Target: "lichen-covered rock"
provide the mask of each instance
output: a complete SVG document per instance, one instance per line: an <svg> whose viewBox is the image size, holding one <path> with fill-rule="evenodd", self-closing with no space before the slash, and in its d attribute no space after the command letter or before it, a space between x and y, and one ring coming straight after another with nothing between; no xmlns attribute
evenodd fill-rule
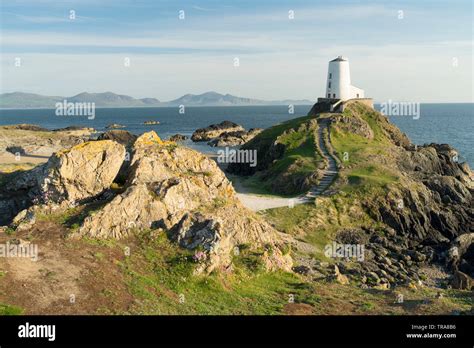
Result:
<svg viewBox="0 0 474 348"><path fill-rule="evenodd" d="M197 142L204 141L208 141L219 136L225 132L235 132L246 131L243 127L235 123L228 121L224 121L218 124L214 124L207 127L198 129L192 134L191 139L192 141Z"/></svg>
<svg viewBox="0 0 474 348"><path fill-rule="evenodd" d="M181 246L192 250L197 249L204 250L208 256L207 260L198 267L197 272L209 272L217 268L230 266L232 258L232 249L241 244L248 244L255 248L270 247L262 256L267 269L289 269L291 265L291 258L282 254L279 247L282 242L273 228L242 206L237 200L232 186L215 162L194 150L178 147L174 144L162 142L157 135L153 132L142 135L135 143L131 165L125 191L114 198L100 210L87 218L77 232L73 233L72 237L114 238L119 239L127 237L141 230L151 228L162 228L169 231L169 236Z"/></svg>
<svg viewBox="0 0 474 348"><path fill-rule="evenodd" d="M18 213L34 204L68 202L74 204L81 200L91 198L109 188L115 178L124 159L125 148L121 144L108 140L81 143L67 150L58 151L49 158L48 162L29 170L4 176L4 182L0 188L0 207L2 211L0 218L0 223L9 224Z"/></svg>
<svg viewBox="0 0 474 348"><path fill-rule="evenodd" d="M149 190L145 184L141 184L131 186L123 193L117 196L100 210L85 219L78 232L71 236L76 237L87 235L87 237L108 239L112 238L117 239L125 238L140 230L152 228L163 219L167 217L167 211L164 204L153 196L153 192Z"/></svg>
<svg viewBox="0 0 474 348"><path fill-rule="evenodd" d="M118 173L124 159L125 151L124 146L116 142L109 140L103 140L83 143L75 146L68 150L58 152L52 156L42 168L42 172L37 178L40 193L41 197L44 202L57 202L64 201L77 202L94 196L109 188Z"/></svg>
<svg viewBox="0 0 474 348"><path fill-rule="evenodd" d="M276 231L270 226L249 212L239 204L235 202L210 212L193 214L185 214L180 222L173 227L170 231L171 238L176 241L183 247L193 250L200 247L209 255L209 261L195 271L208 273L219 267L225 269L231 266L233 255L237 254L241 245L249 245L254 249L261 249L265 250L262 256L263 262L267 270L283 269L289 271L292 265L292 258L288 255L283 255L281 248L283 244Z"/></svg>
<svg viewBox="0 0 474 348"><path fill-rule="evenodd" d="M163 141L158 135L155 131L150 131L144 133L135 140L134 147L135 149L140 148L159 145L176 145L176 143L172 141Z"/></svg>
<svg viewBox="0 0 474 348"><path fill-rule="evenodd" d="M247 131L243 131L225 132L220 135L209 142L208 141L208 145L215 147L223 147L228 146L230 147L242 145L246 143L263 131L263 129L257 128L252 128Z"/></svg>

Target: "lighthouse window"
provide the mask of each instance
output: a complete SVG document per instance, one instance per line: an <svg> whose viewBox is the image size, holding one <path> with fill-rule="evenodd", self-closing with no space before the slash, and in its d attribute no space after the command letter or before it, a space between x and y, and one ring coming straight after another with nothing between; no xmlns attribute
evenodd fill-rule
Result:
<svg viewBox="0 0 474 348"><path fill-rule="evenodd" d="M331 82L329 82L328 87L329 88L331 88Z"/></svg>
<svg viewBox="0 0 474 348"><path fill-rule="evenodd" d="M332 73L329 73L329 79L333 78L332 77Z"/></svg>

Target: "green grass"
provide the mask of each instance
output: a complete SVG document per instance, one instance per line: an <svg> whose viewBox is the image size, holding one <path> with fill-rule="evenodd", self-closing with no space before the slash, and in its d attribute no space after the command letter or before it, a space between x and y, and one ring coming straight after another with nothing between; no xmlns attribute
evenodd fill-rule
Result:
<svg viewBox="0 0 474 348"><path fill-rule="evenodd" d="M304 116L298 118L292 119L282 123L266 129L258 135L258 138L262 140L268 140L272 141L273 140L280 135L285 131L292 128L296 128L302 123L314 118L314 116Z"/></svg>
<svg viewBox="0 0 474 348"><path fill-rule="evenodd" d="M339 158L343 163L344 165L357 164L362 162L366 163L368 158L372 155L389 155L389 149L392 144L390 140L385 135L377 119L377 115L372 111L367 110L361 107L355 105L343 111L345 116L352 117L357 117L356 115L360 116L365 122L367 122L372 131L374 136L373 139L369 139L354 133L343 131L333 124L330 129L331 135L331 142L336 151ZM344 160L344 153L347 152L349 156L348 160Z"/></svg>
<svg viewBox="0 0 474 348"><path fill-rule="evenodd" d="M366 121L372 130L374 135L373 139L369 139L359 135L343 131L335 125L331 125L331 141L334 148L345 169L342 171L341 175L346 176L349 184L342 188L346 191L360 190L364 192L367 188L374 187L385 187L389 184L396 182L399 178L391 169L383 166L377 158L390 158L391 147L394 146L384 133L375 113L358 106L344 110L345 115L351 117L352 113L359 115L362 119Z"/></svg>
<svg viewBox="0 0 474 348"><path fill-rule="evenodd" d="M298 137L291 135L291 139L288 139L288 142L283 142L286 146L285 152L282 158L269 168L270 175L275 176L287 171L291 165L299 160L297 170L293 170L294 174L310 174L316 171L318 162L321 158L317 152L314 143L315 140L312 134L306 134L296 133Z"/></svg>
<svg viewBox="0 0 474 348"><path fill-rule="evenodd" d="M366 166L359 166L355 169L350 171L350 174L348 174L348 178L349 186L347 186L343 189L347 192L352 190L356 187L361 187L378 186L385 187L391 183L398 181L398 176L393 174L389 171L374 165L368 165Z"/></svg>
<svg viewBox="0 0 474 348"><path fill-rule="evenodd" d="M285 149L283 155L276 161L267 165L262 171L257 173L250 179L243 181L244 185L256 192L254 193L267 194L277 193L279 195L288 197L303 193L299 183L303 182L305 178L313 174L317 169L319 164L322 159L316 148L315 129L309 129L299 130L300 126L315 117L309 116L305 116L288 121L265 130L242 148L258 148L260 153L265 153L275 141L284 145ZM282 184L274 184L279 180ZM283 134L292 129L294 131Z"/></svg>
<svg viewBox="0 0 474 348"><path fill-rule="evenodd" d="M305 220L313 214L315 210L315 206L311 204L300 204L295 206L292 208L284 207L280 208L270 209L266 211L262 214L268 219L269 219L277 230L290 234L292 234L295 227L303 225Z"/></svg>
<svg viewBox="0 0 474 348"><path fill-rule="evenodd" d="M19 307L10 305L2 304L0 302L0 315L20 315L23 313L23 309Z"/></svg>
<svg viewBox="0 0 474 348"><path fill-rule="evenodd" d="M261 177L261 173L258 173L251 176L229 176L230 179L234 186L240 185L247 191L252 194L264 196L273 197L290 198L295 196L294 194L288 195L282 194L278 194L274 193L269 185L265 185L265 179Z"/></svg>
<svg viewBox="0 0 474 348"><path fill-rule="evenodd" d="M252 251L243 247L238 255L234 255L234 272L226 274L218 272L207 275L193 275L193 271L196 266L189 251L179 249L168 241L165 237L161 236L156 240L143 245L139 251L135 251L121 266L127 280L128 286L132 294L137 300L137 305L129 312L143 314L280 314L287 303L290 295L294 295L296 302L302 302L315 305L319 300L312 286L303 282L294 274L283 272L276 272L268 273L263 270L258 251Z"/></svg>

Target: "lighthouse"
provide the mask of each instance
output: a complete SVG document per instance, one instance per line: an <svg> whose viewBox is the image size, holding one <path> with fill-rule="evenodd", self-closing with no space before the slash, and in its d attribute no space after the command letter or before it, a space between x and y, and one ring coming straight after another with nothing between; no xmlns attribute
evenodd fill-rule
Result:
<svg viewBox="0 0 474 348"><path fill-rule="evenodd" d="M331 99L338 99L344 101L351 99L364 98L364 90L351 85L349 62L347 58L339 56L329 62L326 92L326 98Z"/></svg>

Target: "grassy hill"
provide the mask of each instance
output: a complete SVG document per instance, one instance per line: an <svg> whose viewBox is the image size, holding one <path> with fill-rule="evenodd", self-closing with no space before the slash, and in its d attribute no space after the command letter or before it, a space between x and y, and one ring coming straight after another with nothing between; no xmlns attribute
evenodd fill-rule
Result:
<svg viewBox="0 0 474 348"><path fill-rule="evenodd" d="M94 213L77 207L62 213L38 216L35 230L19 232L9 229L0 234L0 243L12 237L33 242L53 261L43 269L28 269L30 278L47 297L48 302L36 303L20 285L22 281L5 272L6 266L0 263L0 314L42 313L146 314L388 314L440 314L469 313L474 304L471 291L452 289L448 286L451 277L436 258L454 237L467 223L461 219L468 214L460 204L437 199L435 180L457 180L456 185L464 185L462 165L452 163L440 147L429 147L413 150L408 139L382 115L363 105L352 104L343 113L323 114L300 117L267 129L245 145L243 149L256 149L258 156L257 168L237 164L232 170L245 176L245 183L267 194L301 194L311 185L318 182L318 172L325 164L317 145L318 135L318 121L330 120L328 138L340 164L338 175L328 194L319 196L311 203L262 211L261 216L283 234L293 237L296 243L286 251L293 257L296 272L265 272L258 256L266 251L252 251L244 246L233 257L232 272L215 272L208 275L194 275L195 263L192 253L169 241L165 234L155 229L141 231L139 236L118 241L61 238L77 227L77 220ZM366 260L360 262L329 257L324 252L326 246L334 241L364 244L367 249ZM373 273L390 278L391 287L384 287L366 276ZM449 228L437 223L436 212L448 213ZM443 186L444 195L459 199L455 186ZM334 276L335 264L349 278L348 284ZM77 294L75 305L68 302L71 290ZM393 273L407 274L406 281L400 281ZM404 303L396 303L396 295L404 295ZM425 258L431 251L434 255L429 261Z"/></svg>

